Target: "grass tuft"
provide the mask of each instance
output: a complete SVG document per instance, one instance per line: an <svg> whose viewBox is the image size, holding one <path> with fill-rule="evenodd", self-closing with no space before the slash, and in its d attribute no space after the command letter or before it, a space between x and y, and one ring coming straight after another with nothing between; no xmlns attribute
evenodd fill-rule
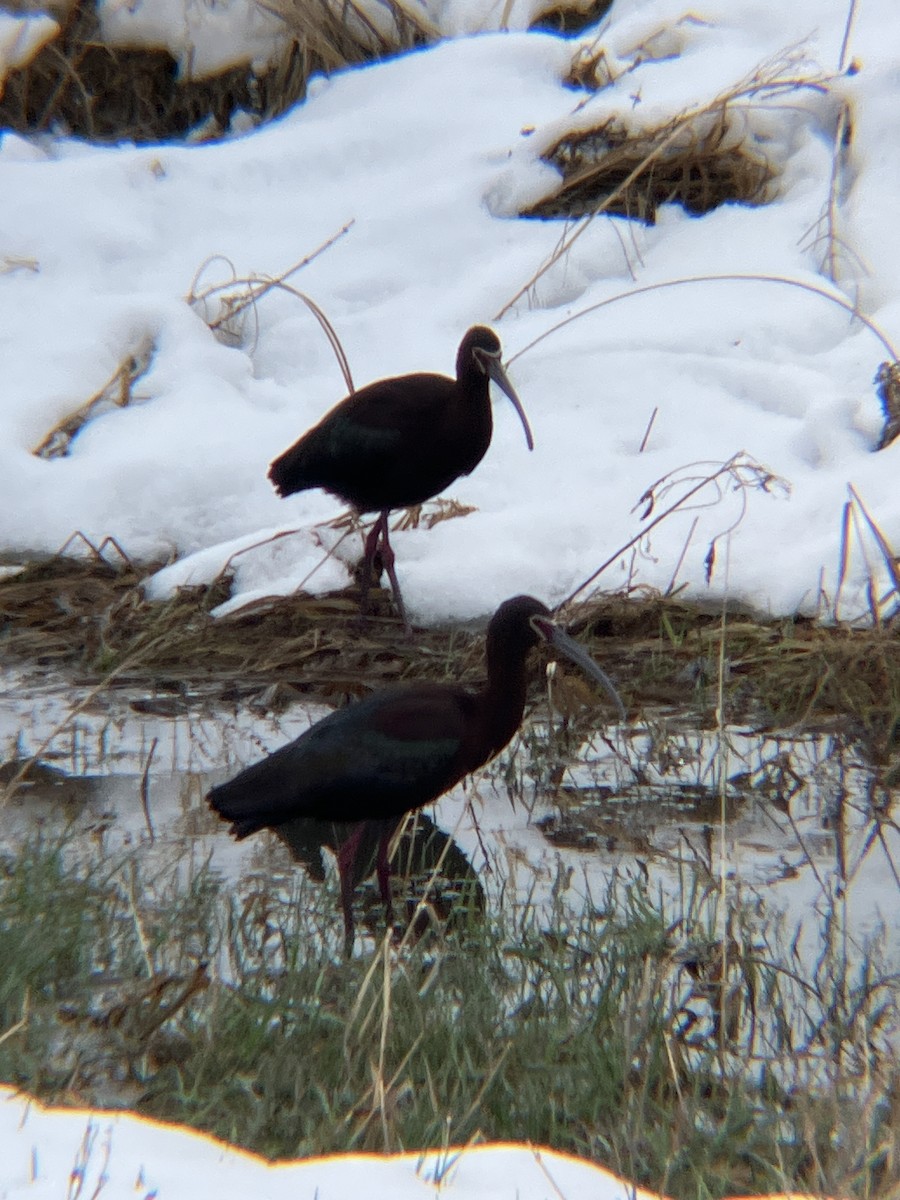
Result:
<svg viewBox="0 0 900 1200"><path fill-rule="evenodd" d="M705 211L726 200L763 203L772 175L769 165L739 137L753 104L769 106L805 90L828 92L830 77L807 67L798 48L792 47L758 65L753 71L713 98L680 113L655 129L631 128L624 120L606 122L597 129L575 128L547 148L545 157L559 168L563 177L557 188L523 215L562 215L578 217L549 257L499 310L497 320L531 292L538 280L567 255L573 245L595 218L611 212L653 221L658 204L678 199L692 211Z"/></svg>
<svg viewBox="0 0 900 1200"><path fill-rule="evenodd" d="M541 913L520 900L499 913L473 911L450 931L434 925L400 951L383 942L346 963L334 938L323 937L323 912L333 926L333 897L311 888L257 879L222 891L215 878L200 871L179 905L155 877L152 888L129 860L107 866L73 864L64 847L37 843L5 861L0 881L0 940L5 958L0 1000L0 1075L47 1099L132 1106L148 1115L186 1122L269 1156L314 1155L351 1149L382 1152L516 1138L581 1154L676 1197L720 1196L740 1191L809 1190L837 1195L887 1195L885 1177L900 1148L896 1063L886 1047L896 1027L896 987L884 979L873 950L850 965L840 937L824 938L814 977L803 981L783 933L732 894L727 923L720 923L718 889L694 884L666 903L639 876L613 879L606 894L574 913L558 900ZM727 957L720 952L720 925L728 938Z"/></svg>
<svg viewBox="0 0 900 1200"><path fill-rule="evenodd" d="M559 188L519 214L526 217L580 219L601 211L654 224L659 205L679 202L691 215L701 215L725 203L763 204L767 201L774 174L766 160L742 143L735 144L730 119L724 105L714 119L679 126L679 137L672 137L669 127L651 131L630 131L615 118L594 129L569 133L544 154L544 159L561 173Z"/></svg>

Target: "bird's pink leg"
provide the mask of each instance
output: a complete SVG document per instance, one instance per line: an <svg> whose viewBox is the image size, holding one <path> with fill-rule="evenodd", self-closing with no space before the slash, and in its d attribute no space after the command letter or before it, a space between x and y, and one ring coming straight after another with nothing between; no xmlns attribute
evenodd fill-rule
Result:
<svg viewBox="0 0 900 1200"><path fill-rule="evenodd" d="M406 633L411 634L411 627L408 620L399 584L395 570L395 557L389 542L388 525L388 512L383 512L379 523L382 531L381 544L382 561L391 585L396 605Z"/></svg>
<svg viewBox="0 0 900 1200"><path fill-rule="evenodd" d="M337 859L340 882L341 904L343 913L345 930L345 957L352 957L354 938L353 899L354 885L354 866L359 848L366 826L366 822L360 822L352 831L347 839L340 846L337 853Z"/></svg>
<svg viewBox="0 0 900 1200"><path fill-rule="evenodd" d="M380 514L366 538L364 546L364 551L360 585L360 613L363 618L366 614L368 603L368 594L373 578L374 559L382 533L382 521L386 524L387 512Z"/></svg>

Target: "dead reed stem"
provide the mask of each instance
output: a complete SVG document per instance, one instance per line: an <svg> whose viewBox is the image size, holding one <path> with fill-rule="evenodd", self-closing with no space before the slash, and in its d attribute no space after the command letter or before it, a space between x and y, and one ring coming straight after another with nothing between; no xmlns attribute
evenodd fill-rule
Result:
<svg viewBox="0 0 900 1200"><path fill-rule="evenodd" d="M879 326L842 295L820 285L784 276L750 273L718 274L690 276L650 284L615 294L576 312L553 325L514 354L508 361L509 366L547 338L573 322L613 304L648 293L679 287L701 284L742 282L772 284L800 289L821 297L837 305L863 324L878 340L893 361L899 358L898 352L888 337Z"/></svg>
<svg viewBox="0 0 900 1200"><path fill-rule="evenodd" d="M786 49L766 62L732 86L705 103L686 110L672 118L669 124L656 132L654 136L658 139L648 153L592 212L578 222L572 232L564 236L551 254L495 315L495 320L501 320L571 248L595 219L611 209L628 191L637 180L648 172L653 166L687 130L714 115L723 122L728 107L741 100L748 101L764 96L768 98L793 91L810 89L827 92L831 77L823 74L798 75L794 70L797 47Z"/></svg>
<svg viewBox="0 0 900 1200"><path fill-rule="evenodd" d="M710 485L715 485L719 480L730 477L743 489L750 483L768 492L774 484L782 482L764 467L757 463L741 450L714 470L700 478L670 505L657 515L636 534L610 556L566 597L556 606L557 610L565 608L582 592L592 585L601 574L627 551L647 536L649 532L689 502ZM645 491L638 504L646 504L644 516L648 516L654 507L659 494L663 494L677 484L673 477L664 477ZM726 535L734 528L734 524L713 539L707 559L709 576L714 560L714 547L719 538Z"/></svg>

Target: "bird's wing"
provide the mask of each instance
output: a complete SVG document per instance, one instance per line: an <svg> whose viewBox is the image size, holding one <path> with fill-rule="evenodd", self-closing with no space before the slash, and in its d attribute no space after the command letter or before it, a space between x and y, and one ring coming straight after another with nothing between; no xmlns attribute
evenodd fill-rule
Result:
<svg viewBox="0 0 900 1200"><path fill-rule="evenodd" d="M432 448L445 444L448 401L455 389L452 380L439 376L420 375L381 381L363 388L345 399L270 464L269 477L281 496L311 487L322 486L366 510L418 502L421 488L415 487L416 499L405 499L403 479L413 471L419 455L427 458Z"/></svg>
<svg viewBox="0 0 900 1200"><path fill-rule="evenodd" d="M465 718L472 699L462 688L415 688L379 693L367 700L331 714L296 740L209 793L210 803L239 836L297 817L313 817L326 820L353 821L398 815L432 801L462 776L459 766L468 728Z"/></svg>
<svg viewBox="0 0 900 1200"><path fill-rule="evenodd" d="M307 435L309 449L332 470L342 468L349 458L356 464L365 463L369 471L394 468L398 455L405 457L422 446L441 439L449 400L453 394L453 382L440 376L421 375L381 381L354 393L323 418L319 425Z"/></svg>
<svg viewBox="0 0 900 1200"><path fill-rule="evenodd" d="M421 373L378 381L355 392L333 411L342 413L353 427L375 434L379 432L403 435L440 420L455 392L455 382L448 377L436 374Z"/></svg>

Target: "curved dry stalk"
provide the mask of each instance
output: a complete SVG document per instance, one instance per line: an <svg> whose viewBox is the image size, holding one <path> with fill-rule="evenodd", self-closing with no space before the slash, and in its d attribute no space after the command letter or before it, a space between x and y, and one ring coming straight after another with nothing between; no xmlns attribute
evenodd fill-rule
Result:
<svg viewBox="0 0 900 1200"><path fill-rule="evenodd" d="M658 282L616 294L568 316L554 325L527 344L507 361L510 365L545 339L574 321L615 303L644 294L675 287L705 283L739 282L773 283L796 288L810 292L834 303L855 317L877 338L892 360L896 361L900 355L888 337L873 320L843 296L824 287L786 276L752 273L730 273L689 276Z"/></svg>
<svg viewBox="0 0 900 1200"><path fill-rule="evenodd" d="M736 520L712 539L707 556L707 582L711 576L718 541L729 534L739 524L746 512L746 489L752 486L768 493L775 487L788 488L786 482L775 475L744 452L739 451L715 469L699 478L685 492L610 556L566 597L555 606L555 612L565 608L582 592L592 585L603 572L625 553L646 537L649 532L676 511L683 511L698 507L690 503L705 489L712 486L718 494L699 507L712 507L721 500L723 480L730 479L742 494L742 509ZM676 487L691 481L673 472L663 477L646 490L637 504L645 506L641 519L646 520L661 499ZM705 463L694 463L682 470L710 465Z"/></svg>
<svg viewBox="0 0 900 1200"><path fill-rule="evenodd" d="M226 255L219 253L208 256L196 270L191 282L188 293L185 299L189 306L194 307L197 303L222 290L226 287L231 287L239 282L237 268L231 259ZM203 292L198 292L197 288L203 275L215 263L223 263L231 273L231 281L226 285L212 285ZM254 281L246 280L247 284Z"/></svg>
<svg viewBox="0 0 900 1200"><path fill-rule="evenodd" d="M355 222L354 217L318 247L278 276L238 278L233 262L224 255L211 256L197 269L185 301L193 308L215 296L222 296L222 311L214 320L206 321L212 332L221 329L248 308L253 308L272 289L281 289L301 300L315 316L327 337L340 367L348 392L354 390L349 363L338 336L323 310L308 296L286 283L290 277L309 264L332 246L347 233ZM196 290L203 272L215 261L227 264L232 273L232 279L226 283L212 285L203 291ZM244 296L223 295L240 287L248 289Z"/></svg>
<svg viewBox="0 0 900 1200"><path fill-rule="evenodd" d="M316 318L324 332L333 350L341 370L348 393L355 391L348 359L338 336L323 310L308 296L281 280L281 279L271 281L271 286L285 291L299 299L306 305Z"/></svg>

